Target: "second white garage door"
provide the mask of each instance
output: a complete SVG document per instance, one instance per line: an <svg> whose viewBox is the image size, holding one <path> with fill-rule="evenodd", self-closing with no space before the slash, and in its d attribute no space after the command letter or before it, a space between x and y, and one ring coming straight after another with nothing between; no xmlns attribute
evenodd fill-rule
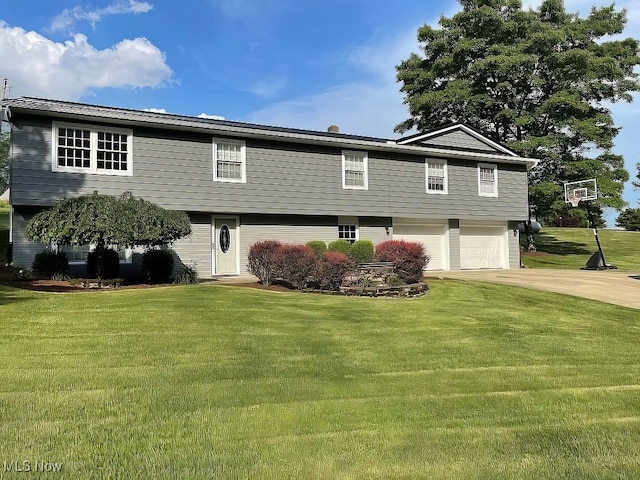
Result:
<svg viewBox="0 0 640 480"><path fill-rule="evenodd" d="M422 243L425 247L427 255L431 258L427 266L427 270L449 270L448 253L448 237L447 233L448 229L446 225L433 225L400 223L394 221L393 234L393 239Z"/></svg>
<svg viewBox="0 0 640 480"><path fill-rule="evenodd" d="M474 269L507 268L507 258L508 258L506 234L507 230L506 226L461 226L460 231L460 255L461 269Z"/></svg>

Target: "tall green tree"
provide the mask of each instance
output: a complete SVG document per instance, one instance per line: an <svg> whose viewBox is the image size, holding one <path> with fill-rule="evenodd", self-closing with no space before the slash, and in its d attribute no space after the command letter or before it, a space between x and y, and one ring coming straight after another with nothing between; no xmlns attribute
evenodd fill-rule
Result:
<svg viewBox="0 0 640 480"><path fill-rule="evenodd" d="M401 133L414 128L421 130L436 128L450 122L461 122L476 128L521 155L540 159L540 164L530 173L530 201L538 218L543 221L562 205L553 201L548 195L567 181L596 178L603 205L619 209L624 205L622 194L624 182L629 179L622 156L612 153L613 141L620 129L614 123L607 102L632 101L632 93L640 90L640 84L633 68L640 63L636 39L610 40L607 36L621 34L626 23L626 11L616 11L613 5L599 8L594 7L586 18L567 13L562 0L545 0L537 10L523 10L521 0L459 0L462 10L450 18L441 16L438 29L425 24L417 32L422 53L413 53L397 67L397 76L411 117L395 127Z"/></svg>
<svg viewBox="0 0 640 480"><path fill-rule="evenodd" d="M10 156L9 135L6 133L0 133L0 196L9 186L10 164Z"/></svg>
<svg viewBox="0 0 640 480"><path fill-rule="evenodd" d="M640 231L640 208L627 208L619 214L616 220L616 225L625 229L629 231Z"/></svg>
<svg viewBox="0 0 640 480"><path fill-rule="evenodd" d="M119 197L96 194L60 200L50 209L36 214L28 223L24 231L30 240L40 242L46 245L54 243L61 245L82 245L95 244L98 258L98 277L102 278L104 263L104 251L107 246L132 247L139 246L150 247L171 244L176 240L191 233L191 224L186 213L164 209L153 203L134 197L128 192Z"/></svg>

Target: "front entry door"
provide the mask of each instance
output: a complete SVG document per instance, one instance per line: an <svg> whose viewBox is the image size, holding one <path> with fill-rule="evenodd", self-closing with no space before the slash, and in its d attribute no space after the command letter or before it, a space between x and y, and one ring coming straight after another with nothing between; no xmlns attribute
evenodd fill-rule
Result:
<svg viewBox="0 0 640 480"><path fill-rule="evenodd" d="M237 218L226 217L226 218L214 218L213 247L214 271L216 275L221 275L238 274L238 249L237 226Z"/></svg>

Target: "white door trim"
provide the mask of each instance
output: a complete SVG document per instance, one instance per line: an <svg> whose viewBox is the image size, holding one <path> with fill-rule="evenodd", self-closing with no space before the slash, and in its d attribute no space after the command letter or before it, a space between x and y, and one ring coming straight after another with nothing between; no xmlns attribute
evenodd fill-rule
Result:
<svg viewBox="0 0 640 480"><path fill-rule="evenodd" d="M232 215L219 215L213 214L211 220L211 236L212 240L211 245L211 251L212 255L211 258L212 262L211 266L212 276L221 275L240 275L240 217ZM235 237L236 267L235 272L230 273L220 274L216 271L216 259L218 244L218 240L216 234L216 220L235 220L236 225L235 230Z"/></svg>

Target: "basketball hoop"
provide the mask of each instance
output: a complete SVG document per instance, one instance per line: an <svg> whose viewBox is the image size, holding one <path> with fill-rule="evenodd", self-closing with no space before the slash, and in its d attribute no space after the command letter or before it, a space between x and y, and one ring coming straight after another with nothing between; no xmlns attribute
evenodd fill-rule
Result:
<svg viewBox="0 0 640 480"><path fill-rule="evenodd" d="M565 183L564 188L565 192L565 202L570 203L574 207L578 207L581 201L589 202L597 199L597 187L595 178L588 180L584 180Z"/></svg>

